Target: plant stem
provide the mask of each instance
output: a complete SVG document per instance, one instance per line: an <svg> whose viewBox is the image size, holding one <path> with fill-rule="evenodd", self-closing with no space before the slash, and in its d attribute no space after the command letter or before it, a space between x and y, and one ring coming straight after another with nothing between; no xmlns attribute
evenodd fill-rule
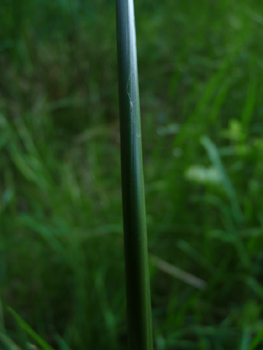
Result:
<svg viewBox="0 0 263 350"><path fill-rule="evenodd" d="M117 0L117 35L118 57L119 85L120 117L121 139L122 196L123 200L124 237L125 251L126 284L127 302L128 330L130 350L152 350L152 336L151 313L150 290L148 267L148 259L144 186L141 139L140 110L138 80L135 23L133 0Z"/></svg>

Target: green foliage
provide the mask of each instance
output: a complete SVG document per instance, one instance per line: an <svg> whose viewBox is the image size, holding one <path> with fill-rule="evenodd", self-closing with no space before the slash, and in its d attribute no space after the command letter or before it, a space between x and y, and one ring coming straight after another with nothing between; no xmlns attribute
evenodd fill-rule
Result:
<svg viewBox="0 0 263 350"><path fill-rule="evenodd" d="M3 0L0 5L1 26L0 37L0 272L0 347L6 349L33 349L40 346L33 334L54 349L103 349L118 350L127 348L120 173L115 15L115 3L108 1L52 0ZM263 258L262 250L263 238L263 171L262 44L263 7L261 1L235 0L166 1L156 4L148 0L136 1L136 15L144 158L147 219L150 253L156 258L150 261L155 348L159 350L260 349L262 342L263 291L262 284ZM205 288L199 289L187 282L192 275L204 282ZM9 305L23 321L17 323L7 309ZM34 333L27 332L23 325L27 325Z"/></svg>

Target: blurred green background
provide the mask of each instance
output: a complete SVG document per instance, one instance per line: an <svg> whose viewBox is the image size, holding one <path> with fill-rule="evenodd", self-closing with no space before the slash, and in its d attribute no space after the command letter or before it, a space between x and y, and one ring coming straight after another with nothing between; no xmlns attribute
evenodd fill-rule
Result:
<svg viewBox="0 0 263 350"><path fill-rule="evenodd" d="M53 349L63 350L102 349L116 350L127 349L121 196L115 13L115 1L97 0L2 0L0 6L0 243L0 349L17 350ZM135 1L142 121L154 336L155 350L244 350L263 349L263 180L263 44L263 2L254 0L176 0L158 1Z"/></svg>

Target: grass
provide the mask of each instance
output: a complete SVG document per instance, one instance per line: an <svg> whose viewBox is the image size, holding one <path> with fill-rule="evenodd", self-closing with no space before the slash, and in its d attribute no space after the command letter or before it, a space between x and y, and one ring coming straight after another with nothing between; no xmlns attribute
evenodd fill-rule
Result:
<svg viewBox="0 0 263 350"><path fill-rule="evenodd" d="M101 0L96 2L68 1L14 1L0 4L2 28L0 35L0 167L1 198L0 203L0 306L1 348L12 349L48 346L57 349L127 349L127 342L121 198L115 18L115 4ZM155 6L149 1L135 2L140 83L147 217L149 243L154 335L154 347L159 350L260 349L262 345L262 312L263 298L262 277L263 206L261 197L263 169L262 116L262 64L263 10L261 2L244 0L237 2L231 0L190 2L166 1ZM204 282L205 288L199 288L189 283L189 274ZM10 313L9 306L16 312Z"/></svg>
<svg viewBox="0 0 263 350"><path fill-rule="evenodd" d="M141 124L137 59L136 32L135 27L134 4L133 0L120 0L116 4L117 43L118 55L119 100L120 112L121 158L122 190L123 221L124 235L126 289L129 349L140 350L153 350L151 301L150 290L149 268L147 234L147 222L145 206L145 201L141 133Z"/></svg>

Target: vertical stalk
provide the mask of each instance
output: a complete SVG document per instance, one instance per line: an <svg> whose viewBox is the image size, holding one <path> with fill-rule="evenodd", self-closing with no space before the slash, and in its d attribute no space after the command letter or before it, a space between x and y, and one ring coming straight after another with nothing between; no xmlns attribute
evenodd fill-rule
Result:
<svg viewBox="0 0 263 350"><path fill-rule="evenodd" d="M117 35L118 57L119 89L120 113L121 143L122 196L123 200L124 237L125 251L126 286L127 302L128 330L130 350L152 350L152 333L149 278L145 205L141 139L140 110L137 64L136 37L133 0L117 0Z"/></svg>

